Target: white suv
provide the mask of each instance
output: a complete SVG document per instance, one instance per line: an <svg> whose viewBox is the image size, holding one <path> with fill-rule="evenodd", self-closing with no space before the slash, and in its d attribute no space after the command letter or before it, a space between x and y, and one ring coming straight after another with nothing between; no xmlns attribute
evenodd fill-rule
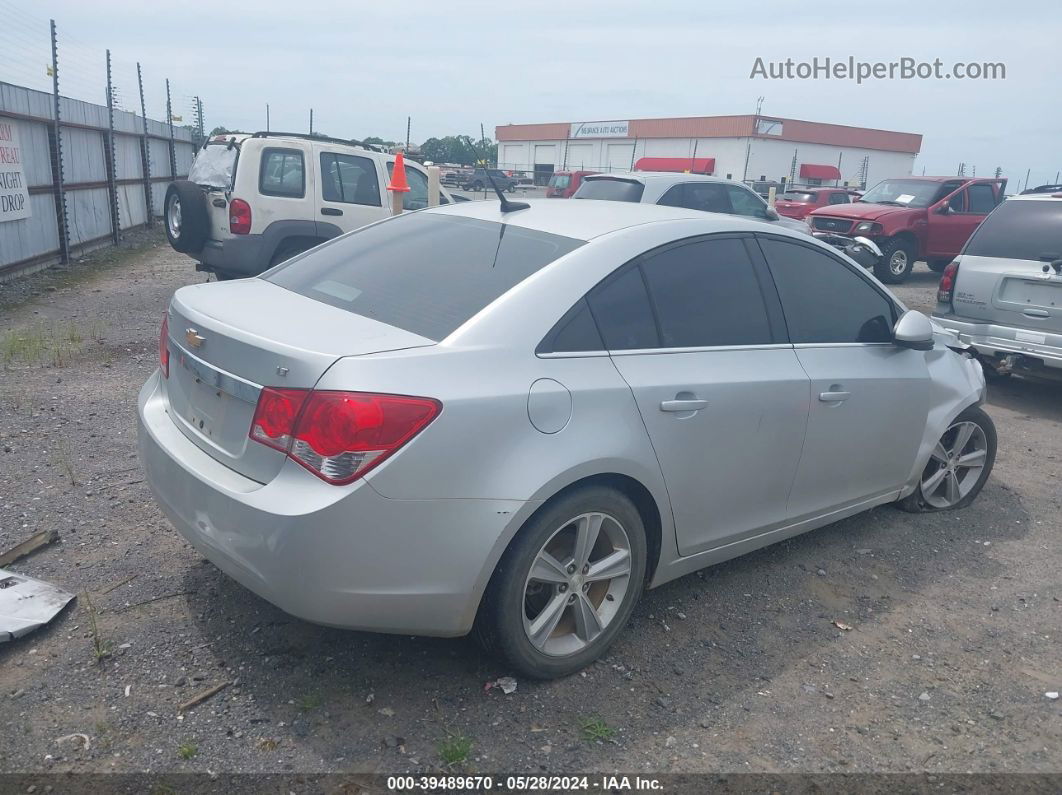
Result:
<svg viewBox="0 0 1062 795"><path fill-rule="evenodd" d="M197 270L213 271L219 279L252 276L336 236L391 215L387 186L396 156L354 142L298 133L258 133L214 136L198 152L187 179L169 184L164 205L165 228L171 247L198 260ZM406 174L411 190L403 195L404 210L419 209L428 206L428 176L419 164L406 159ZM445 189L440 190L440 204L455 200Z"/></svg>

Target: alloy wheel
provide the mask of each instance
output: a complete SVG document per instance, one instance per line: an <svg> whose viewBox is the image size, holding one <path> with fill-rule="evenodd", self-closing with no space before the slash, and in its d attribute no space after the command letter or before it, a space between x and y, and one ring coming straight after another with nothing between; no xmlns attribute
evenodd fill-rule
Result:
<svg viewBox="0 0 1062 795"><path fill-rule="evenodd" d="M168 229L172 238L177 239L180 237L182 221L181 203L179 197L175 194L170 197L166 213L166 221Z"/></svg>
<svg viewBox="0 0 1062 795"><path fill-rule="evenodd" d="M984 430L977 423L962 420L950 426L935 446L928 463L923 473L920 487L923 500L928 504L939 509L949 508L959 503L976 487L987 460L988 445Z"/></svg>
<svg viewBox="0 0 1062 795"><path fill-rule="evenodd" d="M615 619L630 586L632 565L630 537L620 522L608 514L593 512L574 517L554 531L536 556L524 584L523 629L530 643L542 653L552 656L566 656L579 652L595 641Z"/></svg>
<svg viewBox="0 0 1062 795"><path fill-rule="evenodd" d="M891 256L889 262L889 266L891 273L897 276L901 276L906 272L908 265L908 258L906 252L901 249L894 252Z"/></svg>

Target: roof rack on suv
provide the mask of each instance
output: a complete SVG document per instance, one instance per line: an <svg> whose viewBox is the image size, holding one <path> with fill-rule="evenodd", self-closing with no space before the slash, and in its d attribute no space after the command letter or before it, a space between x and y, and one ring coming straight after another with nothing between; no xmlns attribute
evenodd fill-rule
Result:
<svg viewBox="0 0 1062 795"><path fill-rule="evenodd" d="M315 133L306 133L271 131L258 131L252 134L251 138L286 137L292 137L315 141L327 142L360 147L372 151L386 153L384 147L374 144L369 144L353 139L342 139L323 135Z"/></svg>

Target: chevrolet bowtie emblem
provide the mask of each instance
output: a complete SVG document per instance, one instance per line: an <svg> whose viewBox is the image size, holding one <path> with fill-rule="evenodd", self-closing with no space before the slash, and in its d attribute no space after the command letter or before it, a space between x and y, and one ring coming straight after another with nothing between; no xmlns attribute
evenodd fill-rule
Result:
<svg viewBox="0 0 1062 795"><path fill-rule="evenodd" d="M192 328L187 328L185 338L188 345L197 349L201 347L205 341L205 338L198 333L196 329Z"/></svg>

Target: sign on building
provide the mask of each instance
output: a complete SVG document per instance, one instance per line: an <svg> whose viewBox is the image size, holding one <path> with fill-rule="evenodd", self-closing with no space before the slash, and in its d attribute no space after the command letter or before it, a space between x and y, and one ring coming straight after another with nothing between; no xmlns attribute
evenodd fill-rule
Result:
<svg viewBox="0 0 1062 795"><path fill-rule="evenodd" d="M629 121L602 121L600 122L589 122L571 123L569 137L573 139L582 138L628 138Z"/></svg>
<svg viewBox="0 0 1062 795"><path fill-rule="evenodd" d="M31 214L29 198L24 169L22 148L19 143L18 129L12 122L0 120L0 223L28 218Z"/></svg>

